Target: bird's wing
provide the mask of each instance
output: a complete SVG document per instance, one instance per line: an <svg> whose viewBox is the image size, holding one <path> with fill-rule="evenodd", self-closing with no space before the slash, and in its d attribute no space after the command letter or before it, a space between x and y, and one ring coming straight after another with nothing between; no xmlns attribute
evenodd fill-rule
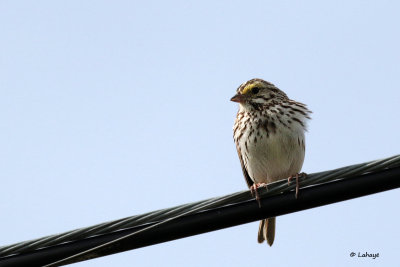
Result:
<svg viewBox="0 0 400 267"><path fill-rule="evenodd" d="M253 182L251 178L248 173L244 163L244 161L242 157L238 146L236 146L242 169L245 180L249 188L253 185Z"/></svg>

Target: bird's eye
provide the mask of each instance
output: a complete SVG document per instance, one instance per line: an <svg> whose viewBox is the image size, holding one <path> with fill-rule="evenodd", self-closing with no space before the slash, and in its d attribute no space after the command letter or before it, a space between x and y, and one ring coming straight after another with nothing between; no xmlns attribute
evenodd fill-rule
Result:
<svg viewBox="0 0 400 267"><path fill-rule="evenodd" d="M258 93L260 89L258 87L254 87L253 89L252 87L252 92L253 94L257 94Z"/></svg>

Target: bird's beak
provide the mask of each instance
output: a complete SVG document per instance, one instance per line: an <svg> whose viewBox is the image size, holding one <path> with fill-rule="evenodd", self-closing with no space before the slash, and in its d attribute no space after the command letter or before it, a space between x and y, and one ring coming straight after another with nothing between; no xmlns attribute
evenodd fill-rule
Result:
<svg viewBox="0 0 400 267"><path fill-rule="evenodd" d="M237 94L235 95L230 99L231 101L241 103L245 101L245 96L244 96L241 94Z"/></svg>

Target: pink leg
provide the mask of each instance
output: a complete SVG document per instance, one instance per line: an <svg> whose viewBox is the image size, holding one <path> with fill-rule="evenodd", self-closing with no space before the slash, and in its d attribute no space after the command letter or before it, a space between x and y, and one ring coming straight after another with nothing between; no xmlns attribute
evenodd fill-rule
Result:
<svg viewBox="0 0 400 267"><path fill-rule="evenodd" d="M255 196L255 198L259 205L259 207L261 207L260 198L260 197L258 193L258 188L263 187L267 188L267 184L265 183L254 183L250 188L251 193L254 198Z"/></svg>
<svg viewBox="0 0 400 267"><path fill-rule="evenodd" d="M301 173L297 173L294 175L290 175L292 176L288 177L288 184L289 186L294 177L296 180L296 186L295 195L296 199L298 198L299 190L299 178L302 177L306 178L307 176L307 174L303 172Z"/></svg>

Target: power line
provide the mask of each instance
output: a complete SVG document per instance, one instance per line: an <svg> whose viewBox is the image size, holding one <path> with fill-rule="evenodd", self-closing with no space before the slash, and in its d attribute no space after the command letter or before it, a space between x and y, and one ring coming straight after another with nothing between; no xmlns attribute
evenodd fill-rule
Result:
<svg viewBox="0 0 400 267"><path fill-rule="evenodd" d="M332 203L400 187L400 155L384 159L324 172L311 174L300 183L301 187L299 199L295 199L292 191L295 185L287 186L287 180L277 182L268 186L268 191L260 191L262 208L252 199L248 190L219 198L183 205L177 207L122 219L112 222L39 239L3 247L0 247L0 266L41 266L75 255L75 257L51 266L57 266L120 252L158 243L250 222L272 216L276 216ZM85 237L77 235L77 233L85 233ZM66 237L72 237L69 241ZM99 233L100 228L103 232Z"/></svg>

